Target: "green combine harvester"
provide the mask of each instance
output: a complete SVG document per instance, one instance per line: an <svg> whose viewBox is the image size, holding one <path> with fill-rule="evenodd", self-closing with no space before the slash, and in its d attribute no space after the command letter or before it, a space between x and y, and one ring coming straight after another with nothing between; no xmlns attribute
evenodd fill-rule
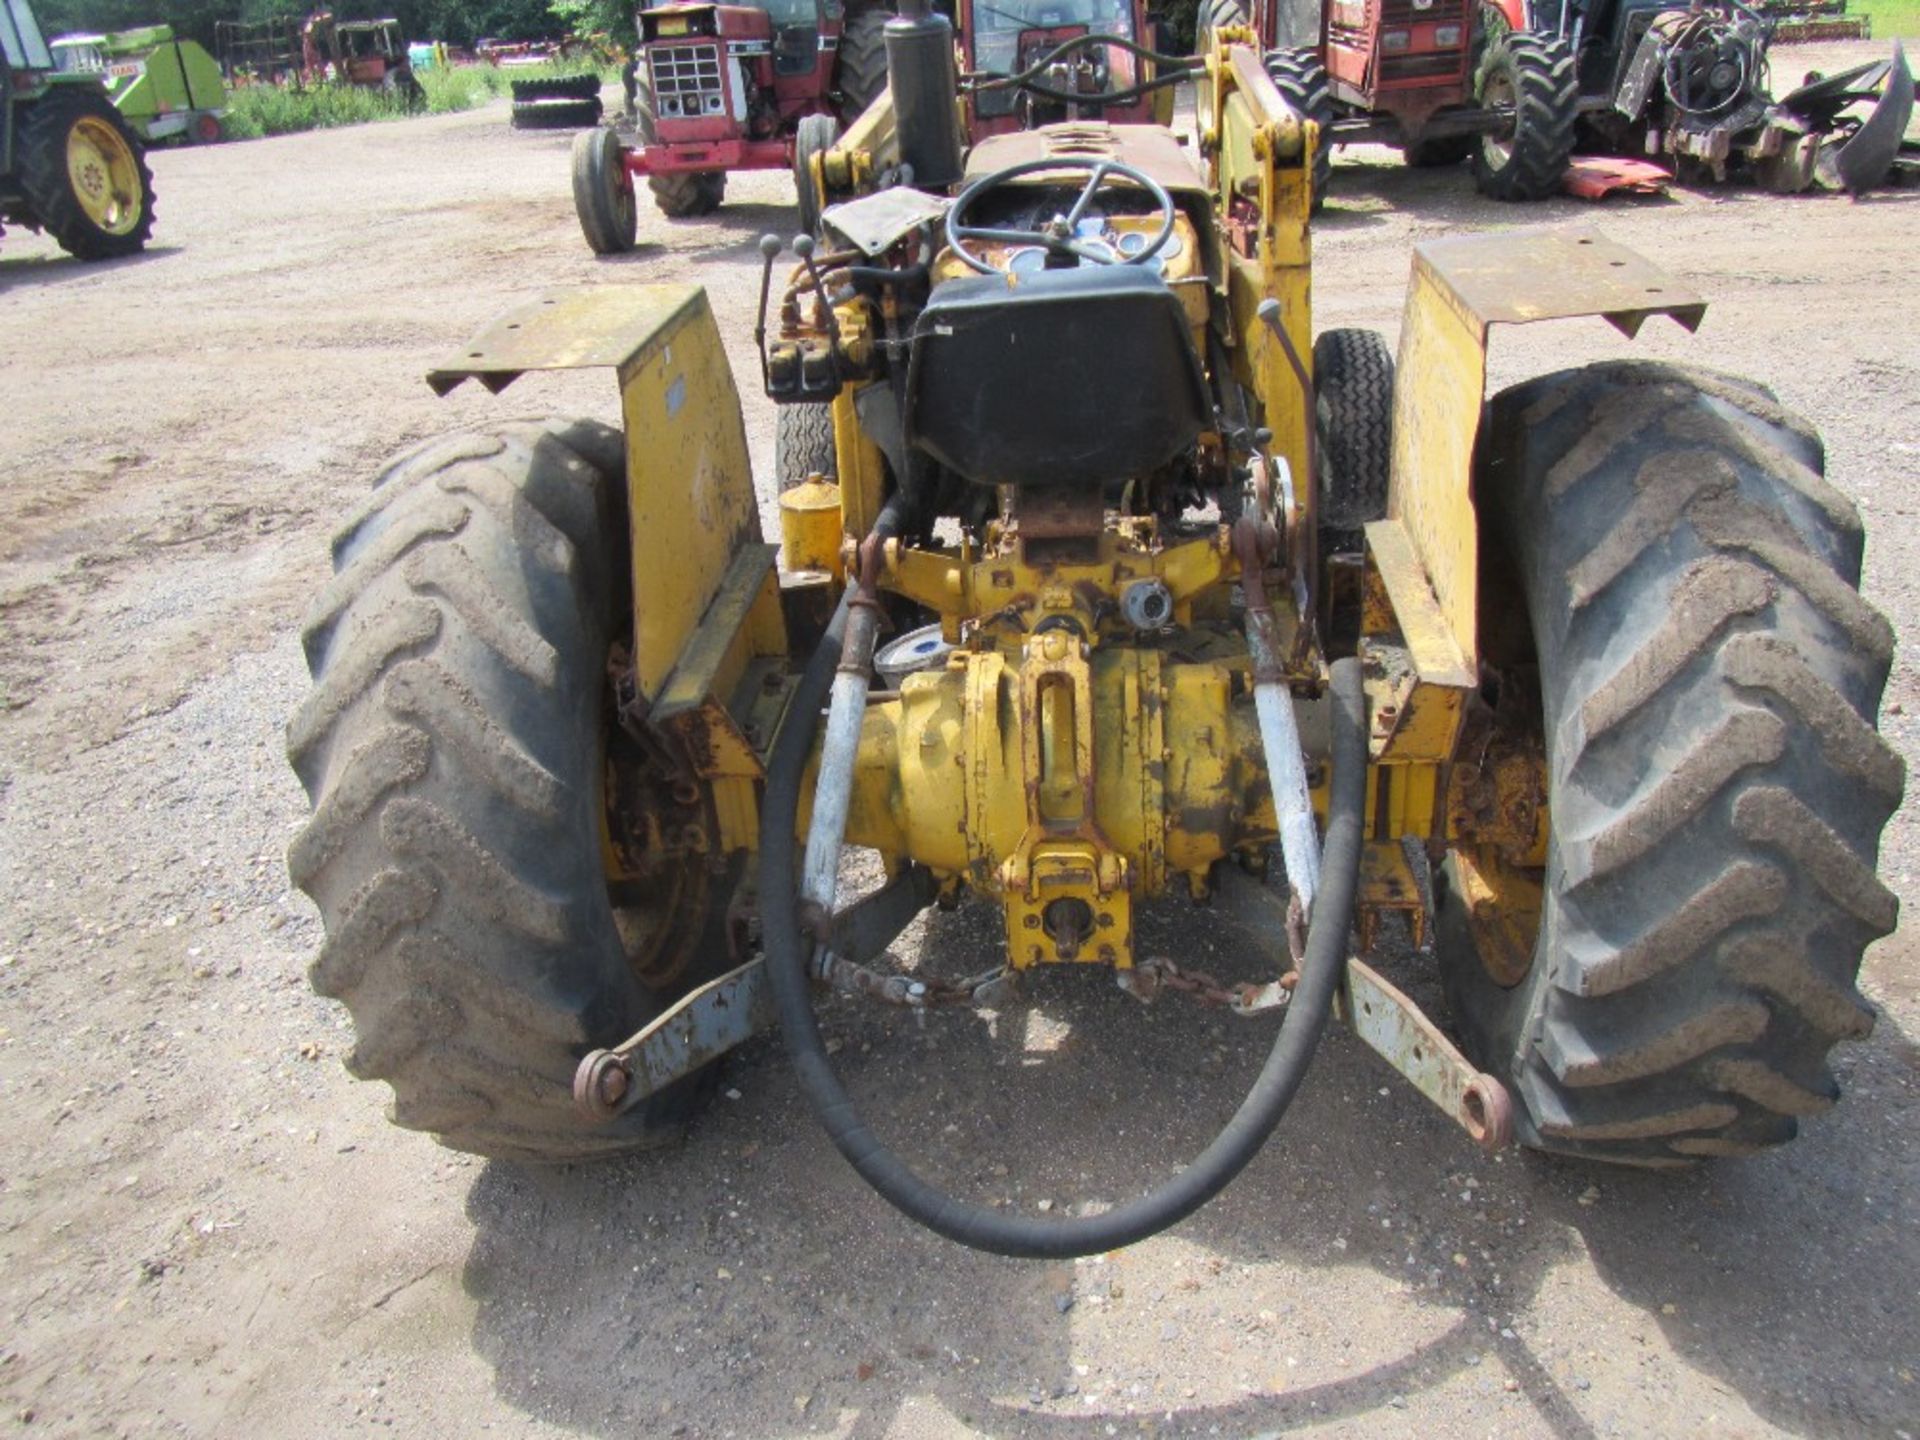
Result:
<svg viewBox="0 0 1920 1440"><path fill-rule="evenodd" d="M98 76L124 119L149 145L174 140L208 144L223 138L227 91L218 64L197 41L176 39L170 26L163 24L101 35L72 34L55 38L50 47L60 73Z"/></svg>
<svg viewBox="0 0 1920 1440"><path fill-rule="evenodd" d="M142 251L150 237L154 218L153 187L141 140L113 104L99 75L60 71L27 0L0 0L0 227L10 223L46 232L70 254L85 260L115 258Z"/></svg>

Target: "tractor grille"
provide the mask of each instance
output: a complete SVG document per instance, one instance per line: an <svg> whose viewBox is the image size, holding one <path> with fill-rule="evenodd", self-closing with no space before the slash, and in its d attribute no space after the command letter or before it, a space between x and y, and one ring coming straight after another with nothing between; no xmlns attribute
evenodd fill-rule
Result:
<svg viewBox="0 0 1920 1440"><path fill-rule="evenodd" d="M722 77L720 46L714 43L694 44L649 48L648 55L653 84L656 116L661 119L689 119L725 115L726 107Z"/></svg>
<svg viewBox="0 0 1920 1440"><path fill-rule="evenodd" d="M1383 0L1381 15L1381 28L1397 28L1415 24L1461 22L1467 13L1464 0L1433 0L1424 8L1420 8L1411 0Z"/></svg>

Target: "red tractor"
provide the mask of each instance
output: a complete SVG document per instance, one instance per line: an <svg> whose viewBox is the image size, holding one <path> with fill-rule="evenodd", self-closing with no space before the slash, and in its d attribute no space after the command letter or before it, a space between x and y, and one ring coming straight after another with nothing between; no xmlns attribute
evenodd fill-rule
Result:
<svg viewBox="0 0 1920 1440"><path fill-rule="evenodd" d="M1173 91L1164 87L1135 94L1136 88L1154 78L1153 61L1119 45L1104 45L1091 41L1062 53L1061 47L1087 36L1110 36L1134 46L1157 49L1144 0L957 0L956 26L965 69L977 79L1018 76L1048 62L1028 85L973 89L967 93L969 138L976 143L990 135L1073 119L1102 119L1117 123L1170 123Z"/></svg>
<svg viewBox="0 0 1920 1440"><path fill-rule="evenodd" d="M885 8L826 0L745 0L739 4L681 3L642 9L637 16L640 47L626 78L633 143L610 126L580 133L573 148L573 184L577 210L588 244L599 255L631 250L638 232L634 181L644 177L662 214L679 218L709 213L722 202L729 170L804 168L807 154L830 147L842 124L856 116L886 87Z"/></svg>
<svg viewBox="0 0 1920 1440"><path fill-rule="evenodd" d="M1315 171L1315 208L1324 194L1332 145L1368 141L1396 144L1412 166L1450 165L1472 157L1476 183L1482 193L1501 200L1538 200L1559 193L1573 149L1579 90L1572 49L1562 40L1534 29L1530 0L1325 0L1313 43L1290 45L1283 28L1280 0L1207 0L1205 24L1250 26L1259 37L1270 75L1293 106L1320 124L1322 140Z"/></svg>

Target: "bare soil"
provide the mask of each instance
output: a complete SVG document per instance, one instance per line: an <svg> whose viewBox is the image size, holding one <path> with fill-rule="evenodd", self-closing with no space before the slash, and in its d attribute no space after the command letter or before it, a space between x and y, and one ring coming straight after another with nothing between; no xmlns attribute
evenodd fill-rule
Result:
<svg viewBox="0 0 1920 1440"><path fill-rule="evenodd" d="M1520 1153L1489 1159L1337 1028L1279 1137L1224 1199L1156 1241L1077 1266L1005 1262L953 1248L896 1218L825 1145L771 1041L735 1056L718 1102L682 1148L609 1166L535 1172L453 1154L383 1121L384 1092L345 1075L346 1020L305 986L318 923L286 881L283 850L305 811L280 738L305 683L297 621L327 570L327 536L386 454L437 430L539 411L618 416L609 375L531 377L498 399L471 388L435 401L421 373L505 304L549 287L667 279L708 285L739 376L749 378L758 235L796 224L784 176L738 176L716 217L671 225L648 213L635 255L596 262L580 240L567 189L566 136L509 132L502 109L157 156L159 242L140 260L81 267L24 233L0 241L0 1424L27 1434L909 1436L1257 1435L1308 1427L1364 1435L1920 1434L1920 1028L1911 924L1869 953L1864 988L1882 1013L1873 1037L1838 1054L1845 1100L1782 1152L1674 1176L1582 1169ZM1412 242L1484 229L1586 223L1641 250L1713 302L1698 337L1655 320L1630 350L1753 375L1825 432L1832 476L1868 515L1867 592L1905 636L1920 622L1920 319L1911 272L1920 194L1780 199L1739 191L1677 191L1665 200L1500 208L1475 198L1465 172L1408 172L1386 151L1347 152L1317 238L1316 323L1396 329ZM966 1193L1029 1207L1121 1198L1192 1154L1239 1100L1266 1032L1172 1003L1148 1011L1082 976L1054 976L1024 1014L929 1022L843 1007L829 1017L849 1083L895 1141ZM1497 334L1495 383L1629 348L1589 320ZM966 910L928 920L909 944L975 969L994 941L993 918ZM1175 907L1148 940L1184 961L1226 964L1234 938ZM1920 677L1902 657L1882 723L1909 759L1920 753ZM1888 828L1882 871L1912 901L1920 830L1912 802ZM744 402L764 493L772 482L771 414L755 395ZM1782 74L1876 47L1795 52Z"/></svg>

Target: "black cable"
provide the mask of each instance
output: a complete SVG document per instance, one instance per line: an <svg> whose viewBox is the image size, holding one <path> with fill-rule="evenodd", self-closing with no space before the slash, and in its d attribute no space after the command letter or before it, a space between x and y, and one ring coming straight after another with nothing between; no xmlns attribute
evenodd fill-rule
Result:
<svg viewBox="0 0 1920 1440"><path fill-rule="evenodd" d="M1200 71L1183 71L1116 91L1082 92L1069 92L1035 82L1027 82L1020 87L1023 92L1059 102L1095 106L1102 106L1123 104L1157 90L1178 84Z"/></svg>
<svg viewBox="0 0 1920 1440"><path fill-rule="evenodd" d="M982 82L978 76L992 72L975 72L961 78L973 83L973 88L983 90L1006 88L1024 84L1062 58L1078 49L1114 47L1155 64L1178 68L1183 71L1204 69L1204 62L1191 55L1169 55L1151 50L1123 36L1091 32L1070 38L1042 56L1024 71Z"/></svg>
<svg viewBox="0 0 1920 1440"><path fill-rule="evenodd" d="M769 760L759 873L766 969L786 1046L801 1086L836 1146L868 1183L902 1212L943 1236L973 1248L1022 1258L1067 1258L1098 1253L1138 1242L1179 1222L1222 1191L1257 1154L1298 1090L1320 1039L1344 970L1362 847L1367 758L1365 703L1359 660L1343 659L1332 666L1333 762L1321 890L1315 905L1297 987L1268 1058L1243 1103L1212 1143L1186 1168L1146 1196L1097 1215L1046 1221L963 1202L930 1186L887 1149L862 1120L833 1070L818 1029L807 979L811 941L798 926L795 835L802 780L838 659L847 611L844 599L797 687Z"/></svg>

